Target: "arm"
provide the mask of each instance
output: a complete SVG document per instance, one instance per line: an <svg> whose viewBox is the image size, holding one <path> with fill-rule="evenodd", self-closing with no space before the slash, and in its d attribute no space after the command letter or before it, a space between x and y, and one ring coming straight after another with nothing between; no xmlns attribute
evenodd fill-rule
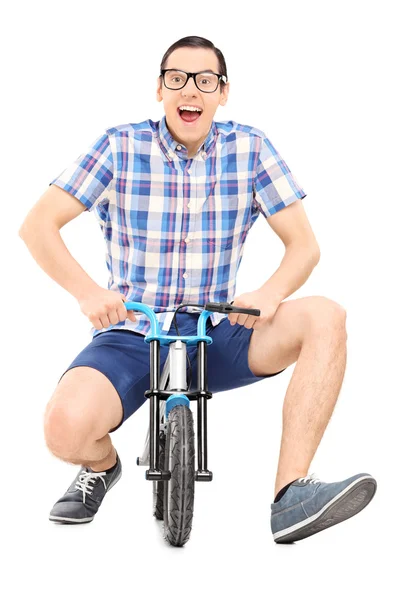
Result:
<svg viewBox="0 0 400 600"><path fill-rule="evenodd" d="M90 291L98 286L72 256L65 245L59 232L63 226L86 210L85 205L72 195L55 185L50 185L49 187L29 212L20 228L19 233L33 257L39 265L49 276L78 300Z"/></svg>
<svg viewBox="0 0 400 600"><path fill-rule="evenodd" d="M310 275L320 258L320 250L308 220L301 200L298 200L268 218L267 222L285 245L285 253L280 265L273 275L259 289L265 296L278 304L293 293L303 285Z"/></svg>

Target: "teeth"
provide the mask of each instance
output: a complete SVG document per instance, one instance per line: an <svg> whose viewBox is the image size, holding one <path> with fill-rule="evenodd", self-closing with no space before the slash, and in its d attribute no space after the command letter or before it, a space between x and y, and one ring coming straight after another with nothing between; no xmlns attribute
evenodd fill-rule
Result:
<svg viewBox="0 0 400 600"><path fill-rule="evenodd" d="M183 110L196 111L201 112L201 109L200 109L196 107L183 105L184 106L178 107L181 109L179 110Z"/></svg>

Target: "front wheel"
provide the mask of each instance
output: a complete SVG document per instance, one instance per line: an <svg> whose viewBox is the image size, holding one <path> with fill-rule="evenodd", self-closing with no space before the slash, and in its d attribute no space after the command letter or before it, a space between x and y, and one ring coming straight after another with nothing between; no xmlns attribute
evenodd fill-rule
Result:
<svg viewBox="0 0 400 600"><path fill-rule="evenodd" d="M188 541L192 526L194 499L195 469L195 451L193 413L187 405L177 405L170 412L168 417L165 450L165 458L164 469L171 471L171 479L163 482L164 494L164 537L172 546L182 546Z"/></svg>

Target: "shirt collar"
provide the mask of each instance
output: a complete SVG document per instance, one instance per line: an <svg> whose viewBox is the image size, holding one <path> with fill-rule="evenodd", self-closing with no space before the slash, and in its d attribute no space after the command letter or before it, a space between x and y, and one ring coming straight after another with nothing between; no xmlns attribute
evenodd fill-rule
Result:
<svg viewBox="0 0 400 600"><path fill-rule="evenodd" d="M181 159L187 159L187 150L185 146L174 139L169 130L166 123L166 115L164 115L162 119L159 121L158 138L159 143L168 161L172 161L175 155ZM213 121L206 139L199 150L203 159L206 160L213 148L217 140L218 134L218 129L215 122Z"/></svg>

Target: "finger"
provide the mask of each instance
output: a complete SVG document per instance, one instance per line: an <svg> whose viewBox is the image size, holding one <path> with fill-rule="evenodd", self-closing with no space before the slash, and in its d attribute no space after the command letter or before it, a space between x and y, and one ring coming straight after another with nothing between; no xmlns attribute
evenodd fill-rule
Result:
<svg viewBox="0 0 400 600"><path fill-rule="evenodd" d="M118 306L117 305L116 310L118 317L119 321L117 322L125 321L127 317L127 313L126 309L123 304L122 306Z"/></svg>
<svg viewBox="0 0 400 600"><path fill-rule="evenodd" d="M99 330L103 328L101 321L97 318L90 314L89 316L89 320L90 320L92 324L95 329Z"/></svg>
<svg viewBox="0 0 400 600"><path fill-rule="evenodd" d="M108 328L110 324L107 315L102 315L99 317L100 323L101 321L102 328Z"/></svg>
<svg viewBox="0 0 400 600"><path fill-rule="evenodd" d="M249 329L253 329L256 322L257 322L257 318L251 317L249 317L244 325L245 327Z"/></svg>
<svg viewBox="0 0 400 600"><path fill-rule="evenodd" d="M245 324L244 323L246 320L246 315L245 315L238 313L236 315L235 323L241 326Z"/></svg>
<svg viewBox="0 0 400 600"><path fill-rule="evenodd" d="M248 317L248 315L242 313L241 315L239 312L237 321L239 325L243 326L246 322Z"/></svg>
<svg viewBox="0 0 400 600"><path fill-rule="evenodd" d="M120 320L118 316L117 311L114 309L108 311L108 317L109 318L110 324L116 325Z"/></svg>
<svg viewBox="0 0 400 600"><path fill-rule="evenodd" d="M135 320L136 322L136 317L134 313L133 309L128 310L124 307L120 309L118 309L118 314L120 318L120 321L125 321L123 320L129 319L134 322ZM122 296L122 301L123 299L124 305L127 301L127 300L125 296Z"/></svg>

